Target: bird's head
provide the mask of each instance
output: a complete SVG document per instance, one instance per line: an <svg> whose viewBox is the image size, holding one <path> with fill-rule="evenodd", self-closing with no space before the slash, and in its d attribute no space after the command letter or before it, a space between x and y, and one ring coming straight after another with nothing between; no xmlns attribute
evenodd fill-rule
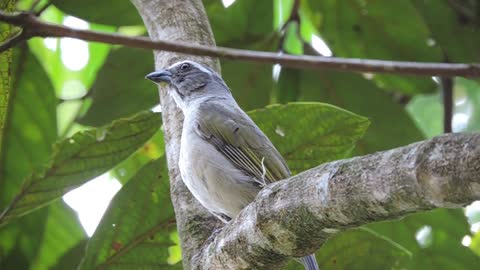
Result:
<svg viewBox="0 0 480 270"><path fill-rule="evenodd" d="M184 111L193 101L197 101L203 98L230 95L230 91L220 76L213 70L201 64L191 61L180 61L163 70L155 71L147 75L146 78L158 84L165 83L170 85L169 91L172 96L179 107Z"/></svg>

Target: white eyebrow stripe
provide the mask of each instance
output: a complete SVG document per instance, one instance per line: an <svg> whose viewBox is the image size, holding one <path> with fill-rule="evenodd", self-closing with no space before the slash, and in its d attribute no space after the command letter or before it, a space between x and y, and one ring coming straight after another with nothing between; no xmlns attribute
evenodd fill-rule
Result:
<svg viewBox="0 0 480 270"><path fill-rule="evenodd" d="M208 73L206 74L211 74L211 72L200 64L199 64L195 62L187 61L188 62L203 72Z"/></svg>
<svg viewBox="0 0 480 270"><path fill-rule="evenodd" d="M212 74L212 72L204 67L200 64L192 61L187 60L185 61L184 61L176 63L169 67L169 68L173 68L180 65L184 63L188 63L195 67L203 72L204 72L208 74Z"/></svg>

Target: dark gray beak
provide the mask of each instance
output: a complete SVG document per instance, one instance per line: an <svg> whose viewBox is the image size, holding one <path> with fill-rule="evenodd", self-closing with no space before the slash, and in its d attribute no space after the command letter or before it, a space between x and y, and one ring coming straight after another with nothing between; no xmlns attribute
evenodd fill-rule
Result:
<svg viewBox="0 0 480 270"><path fill-rule="evenodd" d="M159 83L164 82L169 83L171 82L172 74L170 71L166 70L159 70L161 71L157 71L150 73L144 77L154 82Z"/></svg>

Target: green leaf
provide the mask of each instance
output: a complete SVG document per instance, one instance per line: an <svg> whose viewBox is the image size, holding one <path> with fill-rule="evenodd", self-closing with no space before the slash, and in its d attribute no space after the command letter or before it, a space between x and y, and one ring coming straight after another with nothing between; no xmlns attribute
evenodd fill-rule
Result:
<svg viewBox="0 0 480 270"><path fill-rule="evenodd" d="M354 147L357 140L362 137L369 125L369 119L328 104L318 103L310 103L291 103L284 105L272 105L262 109L249 112L250 116L265 133L287 161L293 173L297 173L313 167L325 162L343 158L349 154Z"/></svg>
<svg viewBox="0 0 480 270"><path fill-rule="evenodd" d="M47 204L89 180L107 171L133 153L149 139L158 129L160 125L160 119L158 114L150 113L141 113L132 118L119 120L106 127L80 132L68 139L63 140L55 145L53 154L48 165L43 169L36 172L27 178L20 191L10 205L0 216L0 224L7 222L19 216L24 215Z"/></svg>
<svg viewBox="0 0 480 270"><path fill-rule="evenodd" d="M301 79L300 92L301 92L299 100L327 102L367 117L371 120L372 124L369 129L364 138L359 141L355 153L358 154L366 154L378 151L385 150L409 144L423 139L422 135L401 105L393 101L393 98L379 88L371 81L366 79L362 75L328 71L315 72L311 71L303 71Z"/></svg>
<svg viewBox="0 0 480 270"><path fill-rule="evenodd" d="M222 76L224 80L231 89L233 95L238 104L245 110L255 109L264 107L270 103L270 95L273 88L273 83L271 67L267 65L242 63L229 61L222 61Z"/></svg>
<svg viewBox="0 0 480 270"><path fill-rule="evenodd" d="M35 170L39 169L48 159L52 152L51 148L57 137L56 120L56 101L54 90L45 72L39 63L25 46L21 49L15 51L11 93L10 108L5 128L4 140L4 148L0 160L0 209L4 209L7 205L20 190L23 180Z"/></svg>
<svg viewBox="0 0 480 270"><path fill-rule="evenodd" d="M285 30L285 39L283 44L284 48L287 53L292 54L302 55L303 53L303 41L299 39L300 33L299 27L298 23L294 22L290 22Z"/></svg>
<svg viewBox="0 0 480 270"><path fill-rule="evenodd" d="M0 269L29 269L42 244L43 234L48 214L48 209L46 208L21 218L0 228Z"/></svg>
<svg viewBox="0 0 480 270"><path fill-rule="evenodd" d="M215 38L217 44L223 46L231 46L239 48L244 48L248 45L264 39L273 32L273 1L241 0L237 1L227 8L224 7L220 0L205 0L204 4Z"/></svg>
<svg viewBox="0 0 480 270"><path fill-rule="evenodd" d="M367 230L359 229L354 229L334 236L326 242L322 248L317 252L316 256L320 269L330 270L331 269L401 269L401 265L408 265L411 258L411 253L403 247L393 242L389 239Z"/></svg>
<svg viewBox="0 0 480 270"><path fill-rule="evenodd" d="M170 238L171 231L175 231L175 220L169 194L168 174L165 159L162 158L147 164L119 191L112 201L96 231L88 243L85 257L79 269L176 269L177 267L168 263L169 253L168 248L176 245Z"/></svg>
<svg viewBox="0 0 480 270"><path fill-rule="evenodd" d="M159 129L148 142L136 152L127 159L123 161L110 171L110 173L113 177L117 179L123 184L124 184L134 176L138 171L141 168L150 161L158 158L164 155L165 148L163 135L163 131Z"/></svg>
<svg viewBox="0 0 480 270"><path fill-rule="evenodd" d="M480 84L478 81L470 80L463 78L456 78L454 86L455 101L455 105L454 110L456 114L458 113L467 118L466 125L456 125L454 120L454 132L465 131L480 131Z"/></svg>
<svg viewBox="0 0 480 270"><path fill-rule="evenodd" d="M472 251L462 245L461 241L464 236L470 234L470 228L462 209L439 209L430 212L420 213L408 216L401 220L370 224L366 227L372 230L411 251L413 255L412 260L412 269L476 269L480 261L480 257L476 256ZM427 242L424 246L420 246L415 238L418 231L424 226L428 226L431 231L429 236L432 240Z"/></svg>
<svg viewBox="0 0 480 270"><path fill-rule="evenodd" d="M145 79L145 75L153 71L153 55L149 51L121 47L123 48L112 49L99 73L91 89L92 104L87 112L78 122L84 125L97 126L103 125L121 117L129 116L144 110L149 109L158 103L158 96L157 89L154 84Z"/></svg>
<svg viewBox="0 0 480 270"><path fill-rule="evenodd" d="M430 42L441 48L448 61L455 62L461 62L470 63L480 61L480 36L478 33L480 30L479 18L480 12L478 6L478 1L447 1L425 0L415 0L411 2L417 10L417 12L422 18L432 35Z"/></svg>
<svg viewBox="0 0 480 270"><path fill-rule="evenodd" d="M81 1L71 0L52 0L52 3L66 13L93 22L104 24L120 26L121 25L142 25L143 23L137 11L130 1L120 0L122 1L107 1L85 0Z"/></svg>
<svg viewBox="0 0 480 270"><path fill-rule="evenodd" d="M48 210L48 216L42 238L41 245L31 266L34 269L49 269L56 264L59 259L71 248L77 245L82 240L86 238L86 234L81 226L75 213L62 201L58 201L57 203L51 204Z"/></svg>
<svg viewBox="0 0 480 270"><path fill-rule="evenodd" d="M0 53L0 157L2 156L4 135L5 126L7 121L7 116L9 105L10 94L11 88L11 80L12 76L11 73L13 54L11 49ZM8 24L0 23L0 44L2 43L13 35L13 26ZM9 0L0 2L0 10L11 11L15 9L16 0ZM1 164L0 166L0 177L1 175Z"/></svg>
<svg viewBox="0 0 480 270"><path fill-rule="evenodd" d="M83 240L69 250L57 261L56 265L49 269L52 270L57 270L76 269L80 263L84 255L87 242L86 240Z"/></svg>
<svg viewBox="0 0 480 270"><path fill-rule="evenodd" d="M275 95L276 101L280 103L284 103L292 101L297 101L299 97L300 93L300 83L302 71L301 70L284 67L281 67L281 71L275 90Z"/></svg>
<svg viewBox="0 0 480 270"><path fill-rule="evenodd" d="M441 93L438 92L434 94L423 94L417 95L407 104L406 108L410 115L424 135L429 138L443 134L443 104L442 100Z"/></svg>
<svg viewBox="0 0 480 270"><path fill-rule="evenodd" d="M347 1L325 0L321 1L309 0L308 3L312 13L316 19L315 24L321 35L326 41L336 56L345 57L368 58L391 60L439 62L444 61L442 52L438 46L432 46L429 41L431 37L429 29L423 22L423 18L409 1ZM407 94L411 94L431 92L435 89L435 84L428 78L420 78L413 76L406 76L376 75L375 79L383 89L390 91L400 91Z"/></svg>

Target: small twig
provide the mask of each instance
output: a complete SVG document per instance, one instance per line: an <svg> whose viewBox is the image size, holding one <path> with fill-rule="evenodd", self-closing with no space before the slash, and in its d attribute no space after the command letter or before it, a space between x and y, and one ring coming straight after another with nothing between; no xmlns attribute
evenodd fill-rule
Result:
<svg viewBox="0 0 480 270"><path fill-rule="evenodd" d="M261 63L278 64L288 67L303 69L327 69L368 73L390 73L448 77L456 76L473 77L480 77L480 63L464 64L433 63L393 61L362 59L329 57L286 55L278 55L277 53L207 46L180 42L173 42L162 40L153 41L145 37L130 37L112 33L104 33L90 30L74 29L69 27L43 22L32 14L24 13L11 14L0 11L0 21L23 27L29 33L29 37L67 37L102 43L121 45L138 48L168 51L193 55L215 57L226 59Z"/></svg>
<svg viewBox="0 0 480 270"><path fill-rule="evenodd" d="M442 93L443 101L443 106L444 110L443 117L443 121L444 133L451 133L452 131L453 106L453 79L451 78L441 78Z"/></svg>

